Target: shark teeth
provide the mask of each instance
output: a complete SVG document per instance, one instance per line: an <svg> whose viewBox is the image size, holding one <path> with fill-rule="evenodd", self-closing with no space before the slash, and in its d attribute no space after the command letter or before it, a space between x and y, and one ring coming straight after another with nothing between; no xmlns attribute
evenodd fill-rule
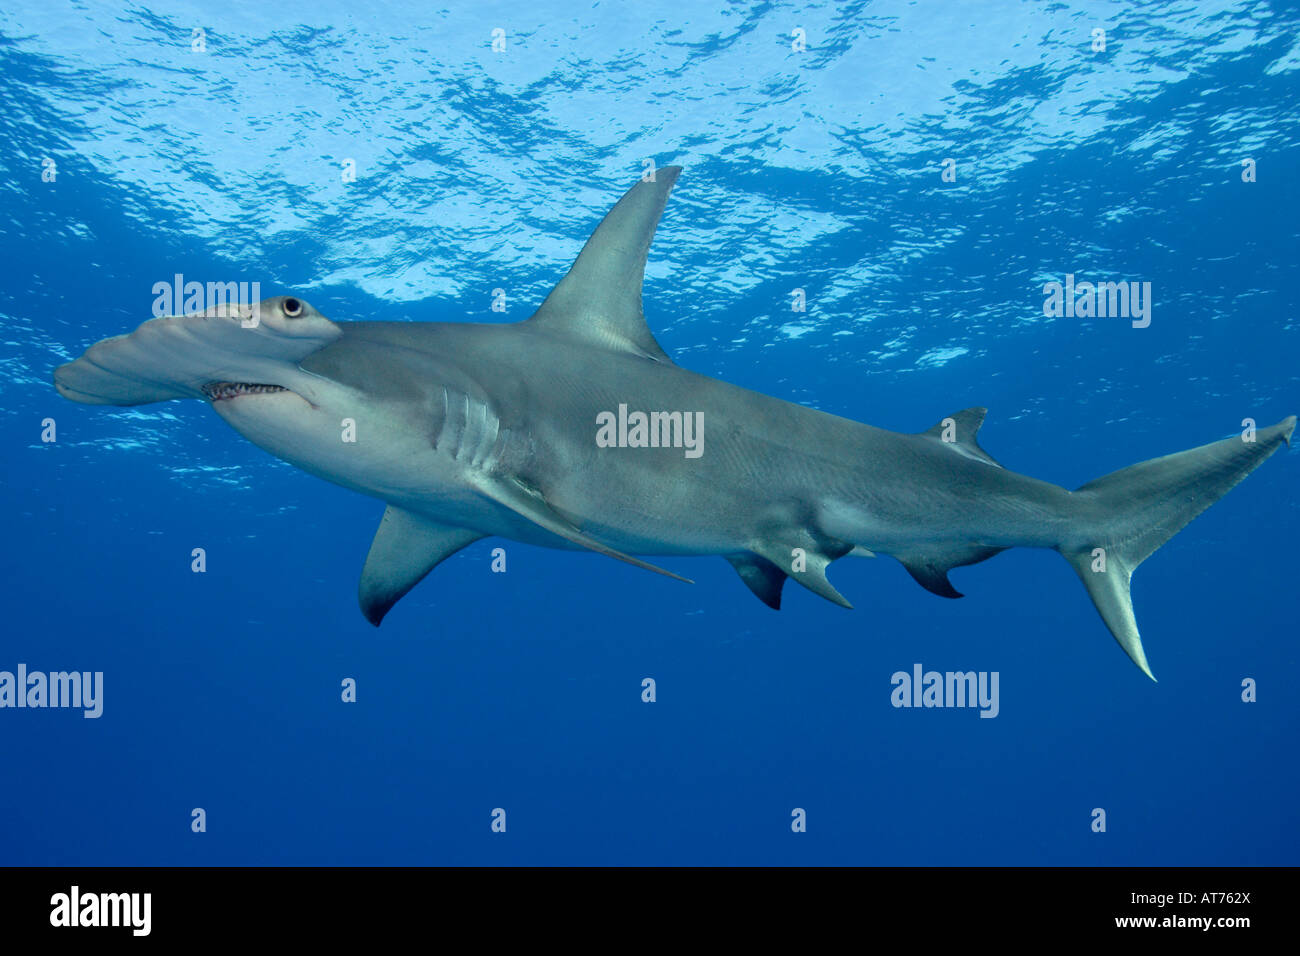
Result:
<svg viewBox="0 0 1300 956"><path fill-rule="evenodd" d="M289 391L283 387L266 384L219 382L206 383L201 388L202 392L213 402L230 399L244 395L263 394Z"/></svg>

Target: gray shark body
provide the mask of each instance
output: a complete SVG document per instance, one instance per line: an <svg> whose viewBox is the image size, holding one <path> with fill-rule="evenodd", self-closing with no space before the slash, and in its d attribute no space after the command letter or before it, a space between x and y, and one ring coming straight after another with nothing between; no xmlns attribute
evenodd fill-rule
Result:
<svg viewBox="0 0 1300 956"><path fill-rule="evenodd" d="M133 333L102 341L54 373L60 394L84 403L126 405L185 398L203 399L250 441L304 470L389 504L362 572L361 609L373 624L442 560L481 537L498 536L549 547L588 549L675 577L635 555L722 555L759 599L776 609L787 578L842 606L850 606L826 578L828 564L848 554L886 553L900 560L919 583L936 594L959 598L946 573L1015 546L1055 548L1074 566L1111 632L1138 666L1151 676L1129 602L1129 576L1141 561L1291 438L1295 417L1255 433L1135 465L1071 491L1002 468L976 442L985 409L967 409L916 435L894 433L773 398L690 372L674 364L652 337L641 311L641 285L647 250L678 170L672 166L632 188L602 222L571 269L531 319L517 324L332 322L298 298L280 297L261 302L255 317L234 306L146 322Z"/></svg>

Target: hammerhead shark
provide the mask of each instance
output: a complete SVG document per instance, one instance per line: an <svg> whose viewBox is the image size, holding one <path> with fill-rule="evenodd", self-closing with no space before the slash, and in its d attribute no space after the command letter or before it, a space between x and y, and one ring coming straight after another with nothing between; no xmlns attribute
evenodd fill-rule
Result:
<svg viewBox="0 0 1300 956"><path fill-rule="evenodd" d="M80 403L128 406L178 399L202 399L243 436L272 454L312 474L387 503L361 575L358 600L365 617L377 627L391 608L439 563L481 537L496 536L553 548L586 549L676 578L641 556L723 555L758 599L777 609L787 578L841 607L851 606L826 577L830 563L847 555L892 555L926 590L958 598L947 573L1016 546L1055 549L1073 566L1114 638L1139 668L1153 680L1129 599L1131 574L1148 556L1290 440L1297 418L1122 469L1072 491L1005 469L976 442L987 409L968 408L915 435L891 432L747 390L682 368L656 343L642 312L642 283L649 246L680 167L665 167L634 185L601 221L567 274L528 320L512 324L331 321L297 295L217 305L195 314L154 318L127 335L104 339L53 373L58 393Z"/></svg>

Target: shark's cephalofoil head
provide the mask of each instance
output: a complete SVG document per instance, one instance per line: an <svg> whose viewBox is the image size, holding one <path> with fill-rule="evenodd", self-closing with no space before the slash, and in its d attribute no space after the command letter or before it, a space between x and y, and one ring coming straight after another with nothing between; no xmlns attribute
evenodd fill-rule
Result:
<svg viewBox="0 0 1300 956"><path fill-rule="evenodd" d="M92 346L76 361L58 367L53 374L56 387L65 398L88 404L134 405L180 398L198 398L220 403L247 397L292 392L311 403L311 380L297 366L302 359L337 340L343 334L340 328L298 297L278 296L251 305L223 304L192 315L164 317L147 321L130 334L105 339Z"/></svg>
<svg viewBox="0 0 1300 956"><path fill-rule="evenodd" d="M346 331L296 296L268 298L252 306L226 305L190 315L152 319L128 335L107 339L90 347L82 357L55 370L54 379L61 395L88 404L132 405L186 398L206 400L221 418L247 439L281 459L344 486L379 495L427 487L441 460L418 421L410 428L401 417L407 405L380 401L348 383L421 382L420 370L404 369L388 349L380 349L380 364L374 366L365 350L345 349Z"/></svg>
<svg viewBox="0 0 1300 956"><path fill-rule="evenodd" d="M324 318L304 301L295 297L281 296L258 303L240 312L241 327L250 327L261 322L264 314L267 320L275 324L281 324L286 331L293 332L288 325L314 317ZM267 383L234 381L212 381L201 386L201 392L213 403L233 400L240 397L290 392L289 388L279 385Z"/></svg>

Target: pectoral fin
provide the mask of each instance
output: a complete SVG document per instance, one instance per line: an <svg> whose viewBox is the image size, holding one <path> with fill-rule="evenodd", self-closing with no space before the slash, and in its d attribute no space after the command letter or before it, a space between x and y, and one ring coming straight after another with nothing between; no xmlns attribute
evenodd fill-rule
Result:
<svg viewBox="0 0 1300 956"><path fill-rule="evenodd" d="M476 531L436 524L394 506L388 506L375 535L361 577L359 588L359 602L364 615L376 628L392 607L436 566L451 555L484 536Z"/></svg>
<svg viewBox="0 0 1300 956"><path fill-rule="evenodd" d="M579 546L653 572L687 583L695 583L689 579L613 549L578 529L550 506L540 492L512 478L500 478L481 482L477 487L480 492L544 529Z"/></svg>

